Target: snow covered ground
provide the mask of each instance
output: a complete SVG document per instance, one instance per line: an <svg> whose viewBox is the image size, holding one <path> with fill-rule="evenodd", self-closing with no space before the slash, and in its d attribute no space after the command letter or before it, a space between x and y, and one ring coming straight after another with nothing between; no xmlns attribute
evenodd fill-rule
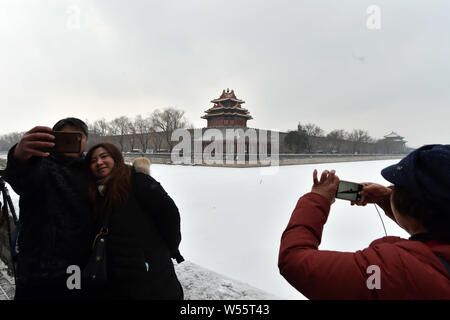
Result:
<svg viewBox="0 0 450 320"><path fill-rule="evenodd" d="M14 296L15 289L14 284L14 280L12 277L8 275L7 270L7 266L2 262L4 261L0 260L0 300L12 300Z"/></svg>
<svg viewBox="0 0 450 320"><path fill-rule="evenodd" d="M180 248L182 254L189 262L211 270L284 299L304 299L304 297L288 284L279 274L277 263L278 253L281 235L300 196L310 191L312 184L312 170L335 169L341 179L360 182L369 181L389 185L380 175L381 168L399 162L396 160L373 161L283 166L273 171L261 168L225 168L194 166L152 165L152 174L163 186L176 203L181 213L183 238ZM383 228L374 206L352 207L347 201L337 200L332 207L328 221L325 226L320 250L353 251L365 248L374 240L384 236ZM383 215L388 235L408 237L407 233ZM10 189L12 198L17 202L17 197ZM189 269L189 263L182 268Z"/></svg>
<svg viewBox="0 0 450 320"><path fill-rule="evenodd" d="M232 279L197 265L189 261L185 261L175 266L176 273L184 291L184 299L187 300L280 300L281 298L258 289L250 286L246 283Z"/></svg>

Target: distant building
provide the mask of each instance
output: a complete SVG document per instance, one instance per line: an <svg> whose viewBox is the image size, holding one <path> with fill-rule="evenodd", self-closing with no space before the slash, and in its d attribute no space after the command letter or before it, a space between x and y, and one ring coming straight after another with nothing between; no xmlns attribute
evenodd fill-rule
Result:
<svg viewBox="0 0 450 320"><path fill-rule="evenodd" d="M406 148L406 142L403 137L399 135L395 132L388 133L390 134L384 136L384 138L379 141L383 148L383 152L387 154L400 153L404 153L407 151Z"/></svg>
<svg viewBox="0 0 450 320"><path fill-rule="evenodd" d="M240 127L247 128L247 121L253 119L248 110L240 106L246 102L237 98L233 90L226 89L227 91L223 90L223 92L218 99L211 100L214 105L213 107L205 111L206 115L205 115L200 118L207 119L207 128L214 127Z"/></svg>
<svg viewBox="0 0 450 320"><path fill-rule="evenodd" d="M267 130L267 144L259 144L260 140L259 140L262 129L247 128L247 121L253 119L248 110L240 106L246 102L237 97L233 90L228 89L223 91L220 97L210 101L215 105L203 112L207 113L200 118L207 120L207 127L202 129L202 133L208 129L216 129L221 131L223 137L222 141L223 153L233 153L237 154L242 153L247 154L258 154L262 152L269 155L273 152L270 144L272 131ZM246 139L245 146L242 146L237 143L237 139L232 138L229 142L226 137L226 129L241 129L245 132L249 129L255 133L257 138L257 144L250 147L249 139ZM202 145L203 151L211 142L209 141L203 141ZM194 148L196 153L203 152L198 147ZM227 141L228 143L228 147L232 147L227 149Z"/></svg>

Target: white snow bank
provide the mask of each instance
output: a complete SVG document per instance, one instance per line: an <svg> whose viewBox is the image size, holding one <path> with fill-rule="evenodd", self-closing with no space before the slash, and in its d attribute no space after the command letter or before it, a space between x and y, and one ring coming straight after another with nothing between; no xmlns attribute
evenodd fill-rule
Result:
<svg viewBox="0 0 450 320"><path fill-rule="evenodd" d="M185 300L280 300L281 298L250 286L250 285L229 278L199 266L189 261L184 261L184 262L174 266L179 280L183 287Z"/></svg>
<svg viewBox="0 0 450 320"><path fill-rule="evenodd" d="M7 267L0 258L0 300L12 300L14 296L15 289L14 284L14 280L12 277L7 274Z"/></svg>

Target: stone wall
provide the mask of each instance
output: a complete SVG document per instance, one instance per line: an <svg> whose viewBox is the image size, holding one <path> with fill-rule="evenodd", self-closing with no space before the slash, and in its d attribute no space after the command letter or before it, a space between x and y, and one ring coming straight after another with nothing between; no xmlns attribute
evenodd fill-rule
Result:
<svg viewBox="0 0 450 320"><path fill-rule="evenodd" d="M361 142L339 139L333 139L325 137L318 137L312 136L307 139L309 145L299 152L319 153L366 154L383 154L404 153L408 151L404 141L391 141L384 139L372 142ZM133 149L138 149L156 152L156 150L170 150L171 148L168 143L166 135L162 132L155 132L146 135L130 134L119 136L102 136L91 134L87 143L87 149L94 144L101 142L109 142L115 144L118 148L124 152L130 151ZM295 147L289 146L285 143L285 139L288 133L254 128L242 128L246 133L248 129L256 133L257 137L261 137L261 134L267 135L267 142L270 142L271 133L278 134L279 140L279 153L295 153ZM221 128L201 128L195 130L202 133L201 136L206 139L203 135L207 129L214 129L221 132L224 140L226 136L226 130L230 130L234 128L219 127ZM191 139L192 150L194 150L194 141L195 135L193 129L185 129L189 132ZM144 140L147 141L145 149L142 144ZM204 144L209 144L208 140L204 140ZM171 142L175 145L179 142ZM141 138L146 136L146 140Z"/></svg>
<svg viewBox="0 0 450 320"><path fill-rule="evenodd" d="M279 166L321 163L347 162L358 161L368 161L383 160L400 159L404 157L404 154L387 155L367 154L363 155L335 154L279 154ZM128 153L124 155L126 163L132 163L136 157L145 157L149 159L152 164L173 164L171 158L170 154L148 154L138 153L134 154ZM236 161L230 164L224 158L223 163L205 164L207 163L195 163L193 157L190 162L185 165L196 165L222 167L237 167L241 168L250 167L256 167L267 166L258 162L253 164L247 162L243 164Z"/></svg>

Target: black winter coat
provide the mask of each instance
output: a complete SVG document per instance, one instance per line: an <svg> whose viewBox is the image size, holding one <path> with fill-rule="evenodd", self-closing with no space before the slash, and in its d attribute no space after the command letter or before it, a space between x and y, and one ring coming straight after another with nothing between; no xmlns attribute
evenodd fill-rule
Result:
<svg viewBox="0 0 450 320"><path fill-rule="evenodd" d="M90 211L87 198L88 182L87 170L83 158L72 158L52 155L43 158L33 157L25 164L18 163L13 159L14 146L8 154L7 168L4 173L4 178L19 196L20 220L21 228L18 239L19 251L17 269L16 299L62 299L83 298L83 290L67 290L66 281L68 277L67 268L72 265L77 265L82 269L87 261L95 232L93 217Z"/></svg>
<svg viewBox="0 0 450 320"><path fill-rule="evenodd" d="M180 263L183 259L177 249L181 239L180 226L180 219L178 208L159 183L152 177L143 173L137 173L133 170L131 179L132 189L128 202L120 208L112 210L110 218L110 232L107 244L107 258L109 275L110 279L107 288L97 294L97 298L104 299L143 299L176 300L183 299L183 291L175 273L171 257L176 258ZM98 194L97 198L98 207L102 206L103 198ZM101 226L101 218L96 225Z"/></svg>

